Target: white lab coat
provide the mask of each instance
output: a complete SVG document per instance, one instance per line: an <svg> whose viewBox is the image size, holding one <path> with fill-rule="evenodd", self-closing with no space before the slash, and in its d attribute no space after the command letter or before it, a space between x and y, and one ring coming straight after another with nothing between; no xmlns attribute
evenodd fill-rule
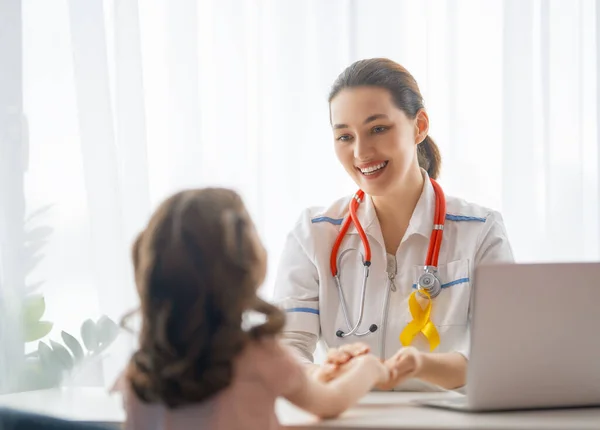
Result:
<svg viewBox="0 0 600 430"><path fill-rule="evenodd" d="M367 343L375 354L385 359L396 353L401 346L398 336L412 318L409 310L408 301L418 278L422 274L432 229L435 204L435 194L426 172L422 171L426 181L408 227L395 256L386 253L383 238L372 200L368 196L358 209L358 216L370 242L372 253L372 263L367 285L364 315L359 331L366 331L373 323L379 327L375 332L363 337L350 336L342 339L335 335L338 330L349 331L343 315L337 287L330 268L330 254L352 196L340 199L328 208L310 208L305 210L288 236L276 275L274 299L286 311L287 321L283 336L303 360L312 361L318 339L324 343L326 348L359 341ZM447 213L437 272L443 287L440 295L433 300L431 318L440 335L440 343L435 352L458 352L469 358L469 342L470 299L473 288L473 270L480 264L515 261L501 216L498 212L446 195ZM364 268L357 253L351 250L342 259L339 269L351 325L357 321ZM342 244L338 255L348 248L354 248L364 253L358 232L351 226ZM415 380L398 385L397 390L429 390L438 388ZM423 351L429 351L429 345L423 335L419 334L411 344Z"/></svg>

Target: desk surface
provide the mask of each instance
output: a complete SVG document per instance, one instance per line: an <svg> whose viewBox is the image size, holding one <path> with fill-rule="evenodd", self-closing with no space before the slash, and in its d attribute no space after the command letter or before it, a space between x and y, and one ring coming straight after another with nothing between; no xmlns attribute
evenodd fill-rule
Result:
<svg viewBox="0 0 600 430"><path fill-rule="evenodd" d="M426 398L451 397L452 393L370 393L355 407L349 410L336 420L321 421L283 401L277 402L277 414L285 429L334 429L341 430L360 429L373 430L396 429L439 430L458 429L478 430L547 429L591 429L598 430L600 426L600 408L475 414L457 412L421 407L411 404L414 400ZM116 395L109 396L103 388L75 388L73 389L46 390L0 396L0 406L9 407L71 420L109 424L118 426L124 418L120 397Z"/></svg>

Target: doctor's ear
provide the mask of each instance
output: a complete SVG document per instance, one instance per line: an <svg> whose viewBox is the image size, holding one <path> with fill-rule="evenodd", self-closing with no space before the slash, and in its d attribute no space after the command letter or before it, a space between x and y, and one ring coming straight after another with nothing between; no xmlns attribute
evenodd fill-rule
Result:
<svg viewBox="0 0 600 430"><path fill-rule="evenodd" d="M429 120L427 112L423 109L420 109L417 113L415 119L415 141L418 145L423 142L427 136L429 132Z"/></svg>

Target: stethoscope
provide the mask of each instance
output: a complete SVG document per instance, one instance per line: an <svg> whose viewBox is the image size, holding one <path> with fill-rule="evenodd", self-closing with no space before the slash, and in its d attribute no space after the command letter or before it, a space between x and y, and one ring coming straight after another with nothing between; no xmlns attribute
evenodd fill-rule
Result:
<svg viewBox="0 0 600 430"><path fill-rule="evenodd" d="M349 331L345 333L341 330L337 330L336 336L342 338L352 335L359 336L364 336L374 332L379 328L376 324L372 324L367 331L357 332L363 318L367 283L371 261L371 250L369 242L356 213L358 206L364 200L365 191L359 190L352 198L349 205L349 215L344 222L333 246L330 258L330 267L338 289L343 315ZM362 261L364 268L362 287L360 298L360 307L358 320L353 327L350 322L338 268L343 255L352 249L347 249L338 256L340 246L351 224L353 223L361 239L364 250ZM417 282L417 289L420 295L429 299L437 297L441 291L441 283L437 275L437 266L442 239L446 212L446 203L443 191L439 185L434 179L430 178L436 197L433 227L424 268Z"/></svg>

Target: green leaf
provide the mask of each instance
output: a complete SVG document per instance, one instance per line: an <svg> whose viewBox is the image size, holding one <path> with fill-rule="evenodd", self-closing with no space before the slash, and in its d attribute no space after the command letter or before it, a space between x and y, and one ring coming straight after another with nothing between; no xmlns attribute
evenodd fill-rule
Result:
<svg viewBox="0 0 600 430"><path fill-rule="evenodd" d="M32 324L38 322L44 314L46 308L45 301L44 297L40 294L36 294L34 295L30 295L25 297L23 304L23 319L26 325Z"/></svg>
<svg viewBox="0 0 600 430"><path fill-rule="evenodd" d="M49 340L53 350L53 353L57 360L65 370L72 370L74 363L73 358L66 348L62 345L52 340Z"/></svg>
<svg viewBox="0 0 600 430"><path fill-rule="evenodd" d="M59 373L62 367L53 353L52 348L51 348L43 342L41 340L38 344L38 353L40 358L40 362L43 368L53 373Z"/></svg>
<svg viewBox="0 0 600 430"><path fill-rule="evenodd" d="M24 330L24 336L25 342L32 342L41 339L49 334L53 327L53 323L45 321L40 321L35 323L25 325Z"/></svg>
<svg viewBox="0 0 600 430"><path fill-rule="evenodd" d="M38 349L40 369L42 375L41 379L53 386L58 386L62 378L64 368L57 356L50 347L43 342L38 342Z"/></svg>
<svg viewBox="0 0 600 430"><path fill-rule="evenodd" d="M98 340L101 347L103 349L109 346L117 337L119 333L119 328L117 324L112 320L106 316L102 316L98 321L96 326L98 335Z"/></svg>
<svg viewBox="0 0 600 430"><path fill-rule="evenodd" d="M17 389L20 391L31 391L51 388L59 386L60 381L59 374L52 373L42 366L40 360L28 360L24 365L19 375L18 380L19 380Z"/></svg>
<svg viewBox="0 0 600 430"><path fill-rule="evenodd" d="M99 346L99 342L97 332L96 324L90 319L88 319L82 324L81 329L81 337L85 346L89 351L93 352L97 350Z"/></svg>
<svg viewBox="0 0 600 430"><path fill-rule="evenodd" d="M62 331L61 336L65 344L71 351L76 362L83 360L84 356L84 352L81 345L75 337L64 331Z"/></svg>

